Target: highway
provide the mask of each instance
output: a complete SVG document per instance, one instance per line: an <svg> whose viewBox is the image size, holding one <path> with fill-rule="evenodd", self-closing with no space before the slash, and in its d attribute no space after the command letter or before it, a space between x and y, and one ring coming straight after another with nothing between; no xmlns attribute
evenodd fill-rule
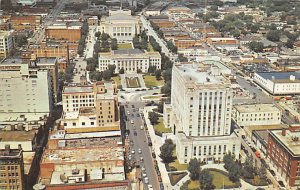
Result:
<svg viewBox="0 0 300 190"><path fill-rule="evenodd" d="M135 160L136 162L140 164L140 168L144 168L147 170L141 172L146 174L149 180L149 184L150 184L154 187L152 188L156 190L160 189L156 171L155 169L153 160L151 152L151 146L148 146L146 131L145 128L141 129L141 126L144 126L144 122L139 112L139 108L141 108L144 106L143 103L134 104L132 103L127 103L125 106L125 114L127 118L126 127L130 132L129 133L129 139L134 143L131 146L129 153ZM144 189L148 189L148 184L145 184ZM145 177L142 177L142 182L145 182ZM141 153L139 153L138 149L141 149ZM133 149L135 153L131 153ZM143 161L141 161L141 156L143 159Z"/></svg>

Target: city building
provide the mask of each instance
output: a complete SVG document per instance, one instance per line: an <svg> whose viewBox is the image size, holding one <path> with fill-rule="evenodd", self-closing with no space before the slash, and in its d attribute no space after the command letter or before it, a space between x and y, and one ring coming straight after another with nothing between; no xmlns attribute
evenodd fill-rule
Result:
<svg viewBox="0 0 300 190"><path fill-rule="evenodd" d="M300 136L300 131L299 133L300 127L298 126L291 126L287 129L277 130L269 130L268 145L268 159L270 162L270 164L288 184L291 187L300 185L300 148L299 150L300 144L299 138Z"/></svg>
<svg viewBox="0 0 300 190"><path fill-rule="evenodd" d="M10 53L13 48L13 41L12 32L8 31L0 31L0 58L3 57L1 58L6 58Z"/></svg>
<svg viewBox="0 0 300 190"><path fill-rule="evenodd" d="M69 42L71 42L78 43L81 37L81 31L82 23L80 22L73 22L69 23L63 22L59 22L61 23L55 23L45 28L45 34L46 38L48 38L58 40L66 40Z"/></svg>
<svg viewBox="0 0 300 190"><path fill-rule="evenodd" d="M242 127L251 126L276 125L280 125L281 123L281 112L279 108L278 108L273 104L249 104L245 105L234 105L233 108L233 118L238 126Z"/></svg>
<svg viewBox="0 0 300 190"><path fill-rule="evenodd" d="M208 38L207 40L208 44L209 44L215 47L216 49L225 50L229 51L238 49L239 45L238 39L237 41L235 38L230 38L220 37L218 38Z"/></svg>
<svg viewBox="0 0 300 190"><path fill-rule="evenodd" d="M141 30L141 25L138 17L136 16L131 16L131 11L129 10L115 10L117 11L110 10L109 13L110 16L102 16L101 18L99 30L101 33L105 33L109 34L111 38L116 38L118 42L123 42L132 41L136 34L139 34Z"/></svg>
<svg viewBox="0 0 300 190"><path fill-rule="evenodd" d="M93 17L89 17L87 20L89 26L98 26L98 24L99 20L97 16L91 16Z"/></svg>
<svg viewBox="0 0 300 190"><path fill-rule="evenodd" d="M21 149L20 145L18 149L11 149L9 145L6 145L4 149L0 149L0 189L18 189L23 190L25 189L24 178L24 172L22 148Z"/></svg>
<svg viewBox="0 0 300 190"><path fill-rule="evenodd" d="M19 69L15 67L16 62L5 61L1 63L0 78L0 115L8 113L12 114L15 113L22 113L22 115L26 115L26 113L51 114L52 110L54 97L53 96L53 90L52 81L50 73L47 69L39 69L34 66L30 66L29 62L24 62L20 59L18 63ZM6 68L4 70L4 64ZM16 58L15 61L18 61Z"/></svg>
<svg viewBox="0 0 300 190"><path fill-rule="evenodd" d="M109 65L116 65L116 67L115 72L118 73L120 69L122 69L123 68L126 73L136 73L139 68L142 72L148 72L149 67L154 65L157 69L161 69L161 55L157 52L148 52L143 50L137 49L129 49L127 50L114 50L110 52L106 53L99 53L99 71L103 71L107 69Z"/></svg>
<svg viewBox="0 0 300 190"><path fill-rule="evenodd" d="M234 153L235 157L238 158L241 144L239 139L235 133L231 133L231 119L232 97L233 92L230 86L230 82L221 72L219 68L213 65L193 64L180 64L173 66L172 73L171 110L164 113L170 115L170 125L176 137L176 149L177 157L180 163L188 163L191 159L196 158L202 161L210 162L223 159L223 155L229 152Z"/></svg>
<svg viewBox="0 0 300 190"><path fill-rule="evenodd" d="M255 82L261 87L265 90L272 95L292 95L299 94L300 92L300 73L298 72L256 72L258 73L254 73L254 82Z"/></svg>
<svg viewBox="0 0 300 190"><path fill-rule="evenodd" d="M117 85L113 82L108 82L104 83L98 82L92 85L82 86L68 86L64 88L62 96L63 108L62 124L64 129L68 132L74 131L79 132L106 131L120 131L119 122L119 111L117 103Z"/></svg>
<svg viewBox="0 0 300 190"><path fill-rule="evenodd" d="M40 27L41 21L41 16L23 15L12 15L11 17L10 15L9 21L11 25L11 28L15 30L15 31L30 30L34 30Z"/></svg>
<svg viewBox="0 0 300 190"><path fill-rule="evenodd" d="M36 0L19 0L18 3L24 6L31 6L36 4Z"/></svg>

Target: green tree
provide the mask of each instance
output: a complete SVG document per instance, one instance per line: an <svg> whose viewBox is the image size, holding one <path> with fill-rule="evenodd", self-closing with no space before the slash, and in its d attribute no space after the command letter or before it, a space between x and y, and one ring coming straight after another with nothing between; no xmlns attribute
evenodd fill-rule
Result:
<svg viewBox="0 0 300 190"><path fill-rule="evenodd" d="M157 113L153 112L149 112L148 117L152 125L153 125L157 124L159 119L159 115Z"/></svg>
<svg viewBox="0 0 300 190"><path fill-rule="evenodd" d="M149 39L149 41L155 51L161 52L161 47L156 41L154 38L155 37L150 36Z"/></svg>
<svg viewBox="0 0 300 190"><path fill-rule="evenodd" d="M17 46L18 47L22 47L22 46L27 44L27 37L25 35L21 34L17 35L16 35L14 39L15 39L15 43Z"/></svg>
<svg viewBox="0 0 300 190"><path fill-rule="evenodd" d="M200 169L200 162L195 158L193 159L191 159L188 166L188 171L190 172L190 176L191 180L194 180L199 179Z"/></svg>
<svg viewBox="0 0 300 190"><path fill-rule="evenodd" d="M155 73L156 80L161 80L161 70L156 70Z"/></svg>
<svg viewBox="0 0 300 190"><path fill-rule="evenodd" d="M155 73L156 69L156 66L152 65L150 65L148 69L148 73Z"/></svg>
<svg viewBox="0 0 300 190"><path fill-rule="evenodd" d="M89 71L95 71L98 64L98 63L97 59L93 58L89 58L85 61L87 61L87 65L86 70Z"/></svg>
<svg viewBox="0 0 300 190"><path fill-rule="evenodd" d="M142 73L142 70L138 68L137 71L137 73Z"/></svg>
<svg viewBox="0 0 300 190"><path fill-rule="evenodd" d="M110 76L112 77L114 75L116 67L117 66L113 64L109 64L111 65L108 65L108 69L110 72Z"/></svg>
<svg viewBox="0 0 300 190"><path fill-rule="evenodd" d="M239 181L241 173L241 168L238 164L234 164L230 169L229 167L229 178L232 182L236 182Z"/></svg>
<svg viewBox="0 0 300 190"><path fill-rule="evenodd" d="M235 164L234 158L234 155L230 153L226 154L223 156L224 167L227 171L228 170Z"/></svg>
<svg viewBox="0 0 300 190"><path fill-rule="evenodd" d="M118 43L116 38L113 38L111 41L111 49L113 50L117 50L118 48Z"/></svg>
<svg viewBox="0 0 300 190"><path fill-rule="evenodd" d="M157 111L161 113L163 113L164 105L165 101L163 100L161 100L158 104L158 106Z"/></svg>
<svg viewBox="0 0 300 190"><path fill-rule="evenodd" d="M182 62L187 62L189 60L181 54L179 54L178 57L179 61Z"/></svg>
<svg viewBox="0 0 300 190"><path fill-rule="evenodd" d="M199 175L200 187L201 189L205 190L209 190L214 189L213 181L213 177L212 176L207 169L205 169L201 171Z"/></svg>
<svg viewBox="0 0 300 190"><path fill-rule="evenodd" d="M244 164L243 165L243 169L242 173L244 178L249 179L253 179L256 173L256 168L254 166L254 162L252 157L247 157Z"/></svg>
<svg viewBox="0 0 300 190"><path fill-rule="evenodd" d="M99 38L101 36L101 32L99 31L98 30L95 34L95 37Z"/></svg>
<svg viewBox="0 0 300 190"><path fill-rule="evenodd" d="M159 155L162 160L164 163L168 163L172 161L173 161L174 157L173 159L173 152L175 148L175 145L171 139L166 139L164 144L160 147L160 151L161 151L160 155Z"/></svg>
<svg viewBox="0 0 300 190"><path fill-rule="evenodd" d="M163 77L165 81L171 81L172 75L172 69L170 68L166 70L163 72Z"/></svg>
<svg viewBox="0 0 300 190"><path fill-rule="evenodd" d="M170 39L168 42L167 40L167 46L170 51L174 53L177 53L177 48Z"/></svg>
<svg viewBox="0 0 300 190"><path fill-rule="evenodd" d="M263 52L264 48L264 44L261 42L251 41L248 45L249 49L255 52Z"/></svg>
<svg viewBox="0 0 300 190"><path fill-rule="evenodd" d="M104 72L103 70L102 76L103 74L103 78L106 82L107 81L111 79L111 71L109 70L105 70Z"/></svg>
<svg viewBox="0 0 300 190"><path fill-rule="evenodd" d="M161 93L168 95L166 96L171 96L171 81L167 81L163 87L161 89Z"/></svg>
<svg viewBox="0 0 300 190"><path fill-rule="evenodd" d="M124 74L125 72L124 73L124 68L122 68L119 70L119 74Z"/></svg>
<svg viewBox="0 0 300 190"><path fill-rule="evenodd" d="M273 42L278 42L280 39L281 32L277 30L270 30L267 34L266 36L268 40L272 41Z"/></svg>
<svg viewBox="0 0 300 190"><path fill-rule="evenodd" d="M132 42L135 49L141 49L141 47L140 40L138 35L135 35Z"/></svg>
<svg viewBox="0 0 300 190"><path fill-rule="evenodd" d="M286 43L285 42L285 46L288 48L291 48L291 50L294 46L294 41L290 39L288 39Z"/></svg>
<svg viewBox="0 0 300 190"><path fill-rule="evenodd" d="M81 34L86 36L88 34L89 28L88 24L85 20L85 22L83 22L83 24L81 28Z"/></svg>
<svg viewBox="0 0 300 190"><path fill-rule="evenodd" d="M95 81L101 81L103 77L103 73L98 71L93 71L89 73L90 80Z"/></svg>
<svg viewBox="0 0 300 190"><path fill-rule="evenodd" d="M98 52L99 53L101 49L100 43L101 42L97 41L96 42L94 45L94 54L97 54L98 56Z"/></svg>
<svg viewBox="0 0 300 190"><path fill-rule="evenodd" d="M111 37L106 33L102 33L100 39L102 41L106 41Z"/></svg>

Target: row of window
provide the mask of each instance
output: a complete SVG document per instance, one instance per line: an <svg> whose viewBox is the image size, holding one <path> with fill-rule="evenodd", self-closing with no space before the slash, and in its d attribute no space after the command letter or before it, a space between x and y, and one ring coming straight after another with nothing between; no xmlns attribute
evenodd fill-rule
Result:
<svg viewBox="0 0 300 190"><path fill-rule="evenodd" d="M212 146L203 146L203 148L202 150L202 146L194 146L193 151L193 156L199 156L212 155L221 154L222 150L222 145L214 145ZM188 147L185 147L184 152L184 157L187 157L188 155ZM223 145L223 153L224 155L227 151L227 146L225 145ZM234 145L233 145L232 150L232 152L236 152L235 151L236 146ZM212 150L213 148L213 152Z"/></svg>

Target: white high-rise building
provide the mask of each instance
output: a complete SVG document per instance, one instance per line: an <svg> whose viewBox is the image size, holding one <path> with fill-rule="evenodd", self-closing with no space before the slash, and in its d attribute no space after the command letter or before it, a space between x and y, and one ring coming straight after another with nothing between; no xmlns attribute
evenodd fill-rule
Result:
<svg viewBox="0 0 300 190"><path fill-rule="evenodd" d="M12 32L10 31L0 31L0 57L4 58L7 57L13 48L13 41Z"/></svg>
<svg viewBox="0 0 300 190"><path fill-rule="evenodd" d="M222 75L221 71L218 67L214 66L195 64L174 65L172 72L171 108L166 114L170 115L170 126L176 136L176 147L177 157L180 163L188 163L190 159L196 158L205 161L222 160L224 154L228 152L233 152L238 159L240 148L240 142L235 133L231 133L231 120L232 98L232 91L229 80Z"/></svg>

